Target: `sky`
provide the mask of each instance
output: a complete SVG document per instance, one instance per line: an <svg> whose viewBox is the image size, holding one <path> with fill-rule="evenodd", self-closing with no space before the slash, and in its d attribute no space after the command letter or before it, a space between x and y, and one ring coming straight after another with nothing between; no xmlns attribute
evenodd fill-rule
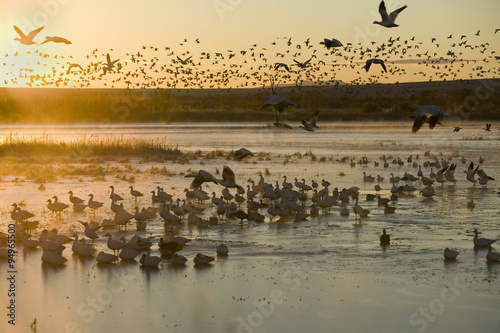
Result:
<svg viewBox="0 0 500 333"><path fill-rule="evenodd" d="M255 44L266 49L274 42L284 37L291 38L294 43L302 42L308 38L316 45L325 38L336 38L345 43L361 43L368 46L372 42L379 44L384 43L389 37L407 39L414 37L425 47L431 47L431 37L445 43L448 35L453 34L458 43L460 34L477 43L489 43L488 50L500 50L500 33L494 34L495 29L499 28L500 0L465 1L461 0L387 0L386 7L391 11L404 5L409 6L397 18L398 27L388 29L371 23L380 19L377 0L338 1L328 0L305 1L295 0L192 0L188 1L150 0L141 1L131 0L25 0L14 1L0 0L0 57L17 52L21 55L10 68L17 69L34 60L24 54L35 48L47 54L71 55L79 61L94 49L106 52L112 49L117 58L124 59L124 53L140 50L142 46L171 47L177 54L226 51L247 49ZM44 45L24 46L13 40L17 35L12 26L17 25L26 33L41 26L46 26L34 40L40 43L45 36L60 36L72 41L71 45L49 43ZM278 43L276 51L285 50L286 45ZM480 29L480 36L473 35ZM193 43L197 37L200 43Z"/></svg>

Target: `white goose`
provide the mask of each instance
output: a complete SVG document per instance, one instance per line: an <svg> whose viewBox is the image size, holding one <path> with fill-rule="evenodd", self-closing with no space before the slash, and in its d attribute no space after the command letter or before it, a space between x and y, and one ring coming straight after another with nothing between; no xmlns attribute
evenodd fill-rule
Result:
<svg viewBox="0 0 500 333"><path fill-rule="evenodd" d="M54 36L46 36L44 41L38 45L41 45L50 42L58 43L71 44L73 43L67 39L62 37Z"/></svg>
<svg viewBox="0 0 500 333"><path fill-rule="evenodd" d="M71 203L76 204L83 204L84 202L84 200L78 197L74 196L73 192L71 191L69 191L68 194L70 194L69 199Z"/></svg>
<svg viewBox="0 0 500 333"><path fill-rule="evenodd" d="M136 250L132 249L122 249L119 254L120 259L123 260L133 260L138 256L140 252Z"/></svg>
<svg viewBox="0 0 500 333"><path fill-rule="evenodd" d="M96 258L96 261L101 264L109 264L114 262L118 260L120 258L112 254L106 253L102 251L100 252L99 252Z"/></svg>
<svg viewBox="0 0 500 333"><path fill-rule="evenodd" d="M130 188L130 192L132 196L133 196L136 202L138 197L142 197L144 194L136 190L134 190L133 186L128 187Z"/></svg>
<svg viewBox="0 0 500 333"><path fill-rule="evenodd" d="M13 39L25 45L32 45L37 43L33 41L33 38L45 27L43 26L32 31L27 35L24 34L18 27L14 25L14 28L17 33L21 36Z"/></svg>
<svg viewBox="0 0 500 333"><path fill-rule="evenodd" d="M89 208L93 210L93 211L95 215L95 210L99 208L103 207L103 203L101 202L95 201L93 200L94 196L93 194L89 194L89 198L90 197L87 204Z"/></svg>
<svg viewBox="0 0 500 333"><path fill-rule="evenodd" d="M478 231L479 230L475 229L473 231L475 235L474 236L473 240L474 246L479 247L486 247L496 242L496 240L483 238L478 238Z"/></svg>
<svg viewBox="0 0 500 333"><path fill-rule="evenodd" d="M14 207L11 213L11 217L14 221L18 222L22 222L30 218L35 216L35 215L25 210L21 210L20 206L19 208L17 204L18 203L15 203L11 205Z"/></svg>
<svg viewBox="0 0 500 333"><path fill-rule="evenodd" d="M183 256L178 254L174 254L170 261L170 264L176 266L180 266L185 265L186 261L187 263L187 258Z"/></svg>
<svg viewBox="0 0 500 333"><path fill-rule="evenodd" d="M64 264L67 260L66 258L59 254L46 250L44 250L41 259L43 263L53 265L60 265Z"/></svg>
<svg viewBox="0 0 500 333"><path fill-rule="evenodd" d="M225 244L221 244L217 247L216 252L218 256L227 256L229 251L227 245Z"/></svg>
<svg viewBox="0 0 500 333"><path fill-rule="evenodd" d="M119 59L112 61L111 60L109 53L107 53L106 58L107 62L105 66L103 68L104 75L109 71L113 71L113 69L115 65L120 59Z"/></svg>
<svg viewBox="0 0 500 333"><path fill-rule="evenodd" d="M150 252L148 249L147 254L142 255L139 261L142 266L149 268L154 268L158 267L162 259L160 257L156 256L152 256L151 257Z"/></svg>
<svg viewBox="0 0 500 333"><path fill-rule="evenodd" d="M211 263L211 262L215 260L215 258L210 256L199 253L197 253L197 254L193 260L196 266L197 265L207 265Z"/></svg>
<svg viewBox="0 0 500 333"><path fill-rule="evenodd" d="M384 1L381 1L380 5L379 6L379 12L381 16L382 20L383 21L374 21L373 24L378 24L388 28L393 27L397 27L398 25L394 23L396 19L400 12L404 10L407 6L400 7L399 9L395 10L389 14L388 13L386 9Z"/></svg>
<svg viewBox="0 0 500 333"><path fill-rule="evenodd" d="M445 248L444 251L444 258L447 260L455 260L459 253L458 251L452 250L448 248Z"/></svg>
<svg viewBox="0 0 500 333"><path fill-rule="evenodd" d="M103 236L108 237L107 245L109 249L113 250L114 255L115 254L122 249L125 245L123 242L117 239L113 239L111 234L109 233L108 233Z"/></svg>
<svg viewBox="0 0 500 333"><path fill-rule="evenodd" d="M488 248L488 252L486 258L488 262L499 262L500 260L500 253L496 252L493 252L492 249L491 244Z"/></svg>
<svg viewBox="0 0 500 333"><path fill-rule="evenodd" d="M85 228L84 233L85 236L91 239L92 239L92 244L93 244L95 239L99 238L99 237L96 232L98 229L102 228L102 225L99 225L95 227L91 227L88 222L79 221L78 219L78 222L82 224Z"/></svg>
<svg viewBox="0 0 500 333"><path fill-rule="evenodd" d="M370 59L368 59L363 67L364 69L365 67L366 72L368 72L372 64L380 64L385 72L387 73L387 69L383 60L374 58Z"/></svg>
<svg viewBox="0 0 500 333"><path fill-rule="evenodd" d="M449 116L441 107L434 105L426 105L418 107L418 112L414 115L409 118L415 118L412 128L412 133L416 133L427 121L429 124L429 128L432 129L438 124L441 124L440 121L443 117L447 117Z"/></svg>
<svg viewBox="0 0 500 333"><path fill-rule="evenodd" d="M122 201L123 199L122 197L114 192L114 186L112 185L108 187L111 188L111 192L110 196L109 196L112 201Z"/></svg>

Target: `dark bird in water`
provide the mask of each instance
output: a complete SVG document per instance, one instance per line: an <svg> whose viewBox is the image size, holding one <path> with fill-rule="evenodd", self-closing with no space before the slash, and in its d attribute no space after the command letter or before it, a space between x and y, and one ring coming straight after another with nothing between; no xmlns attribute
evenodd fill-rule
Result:
<svg viewBox="0 0 500 333"><path fill-rule="evenodd" d="M235 217L239 219L240 219L240 224L242 224L244 219L248 220L249 216L248 214L243 211L239 210L230 215L231 218Z"/></svg>
<svg viewBox="0 0 500 333"><path fill-rule="evenodd" d="M390 245L390 235L386 234L386 230L384 227L383 232L383 233L380 237L380 244L381 246L385 246Z"/></svg>

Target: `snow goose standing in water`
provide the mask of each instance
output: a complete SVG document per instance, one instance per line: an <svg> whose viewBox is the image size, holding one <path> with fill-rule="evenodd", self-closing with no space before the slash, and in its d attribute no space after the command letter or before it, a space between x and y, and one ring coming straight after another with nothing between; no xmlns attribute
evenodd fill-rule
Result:
<svg viewBox="0 0 500 333"><path fill-rule="evenodd" d="M84 202L84 200L78 197L74 196L72 191L69 191L68 194L70 194L69 199L71 203L76 204L83 204Z"/></svg>
<svg viewBox="0 0 500 333"><path fill-rule="evenodd" d="M486 247L496 242L496 240L489 239L483 238L478 238L478 231L479 230L475 229L473 231L475 235L474 236L473 240L474 244L474 246L479 247Z"/></svg>
<svg viewBox="0 0 500 333"><path fill-rule="evenodd" d="M489 180L495 180L495 179L487 175L484 171L485 170L480 169L478 170L477 171L477 175L480 177L478 181L480 185L485 186L486 186Z"/></svg>
<svg viewBox="0 0 500 333"><path fill-rule="evenodd" d="M405 5L396 10L395 10L389 14L388 13L386 9L384 1L381 1L380 5L379 6L379 12L381 16L382 20L383 21L374 21L373 24L378 24L388 28L393 27L397 27L398 25L394 23L396 19L400 12L404 10L404 9L408 7Z"/></svg>
<svg viewBox="0 0 500 333"><path fill-rule="evenodd" d="M474 184L478 181L474 178L477 172L478 172L479 164L474 170L474 164L475 163L471 162L468 168L464 173L466 173L466 179Z"/></svg>
<svg viewBox="0 0 500 333"><path fill-rule="evenodd" d="M111 192L110 196L109 196L112 201L121 201L124 199L121 196L115 193L114 192L114 186L112 185L108 187L111 188Z"/></svg>
<svg viewBox="0 0 500 333"><path fill-rule="evenodd" d="M130 192L133 197L134 197L134 198L136 202L138 197L142 197L144 194L136 190L134 190L133 186L128 187L130 188Z"/></svg>
<svg viewBox="0 0 500 333"><path fill-rule="evenodd" d="M102 225L101 225L94 227L90 227L89 223L87 222L79 221L78 219L78 222L82 224L85 228L84 233L85 236L91 239L92 239L92 244L93 244L95 239L99 238L99 237L96 232L98 229L102 228Z"/></svg>
<svg viewBox="0 0 500 333"><path fill-rule="evenodd" d="M15 203L11 205L14 207L11 213L11 218L18 223L23 222L28 219L35 216L35 215L25 210L21 210L20 206L19 208L17 204L18 203Z"/></svg>
<svg viewBox="0 0 500 333"><path fill-rule="evenodd" d="M90 209L92 209L94 214L95 214L95 210L102 207L104 203L96 201L93 200L94 196L93 194L89 194L89 198L90 197L87 204Z"/></svg>
<svg viewBox="0 0 500 333"><path fill-rule="evenodd" d="M125 245L123 242L117 239L113 239L111 234L109 233L108 233L103 236L108 237L107 245L109 249L113 250L114 254L121 250Z"/></svg>

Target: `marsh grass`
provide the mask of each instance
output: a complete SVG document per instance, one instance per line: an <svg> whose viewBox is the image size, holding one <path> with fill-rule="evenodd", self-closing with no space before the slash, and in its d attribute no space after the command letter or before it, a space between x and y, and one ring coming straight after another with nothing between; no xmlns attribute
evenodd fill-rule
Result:
<svg viewBox="0 0 500 333"><path fill-rule="evenodd" d="M104 180L106 176L112 175L116 176L132 172L136 173L140 171L129 163L131 158L140 161L155 161L159 162L170 161L187 162L191 156L184 155L178 147L172 147L159 142L136 139L126 139L122 137L102 139L98 138L84 138L69 142L61 142L47 136L33 137L18 137L11 135L4 138L0 145L0 175L11 175L17 177L23 177L36 183L49 183L65 177L86 176L92 177L94 181ZM131 178L128 182L134 182L136 178Z"/></svg>
<svg viewBox="0 0 500 333"><path fill-rule="evenodd" d="M33 137L18 137L11 135L4 138L3 142L0 143L0 157L13 157L35 162L40 164L57 162L76 163L74 162L85 163L94 162L96 158L108 160L110 159L125 160L130 157L134 157L152 159L160 158L166 160L174 160L183 157L183 154L179 148L167 145L160 142L137 139L127 139L122 137L110 138L90 138L84 137L81 139L68 142L61 142L47 136Z"/></svg>

